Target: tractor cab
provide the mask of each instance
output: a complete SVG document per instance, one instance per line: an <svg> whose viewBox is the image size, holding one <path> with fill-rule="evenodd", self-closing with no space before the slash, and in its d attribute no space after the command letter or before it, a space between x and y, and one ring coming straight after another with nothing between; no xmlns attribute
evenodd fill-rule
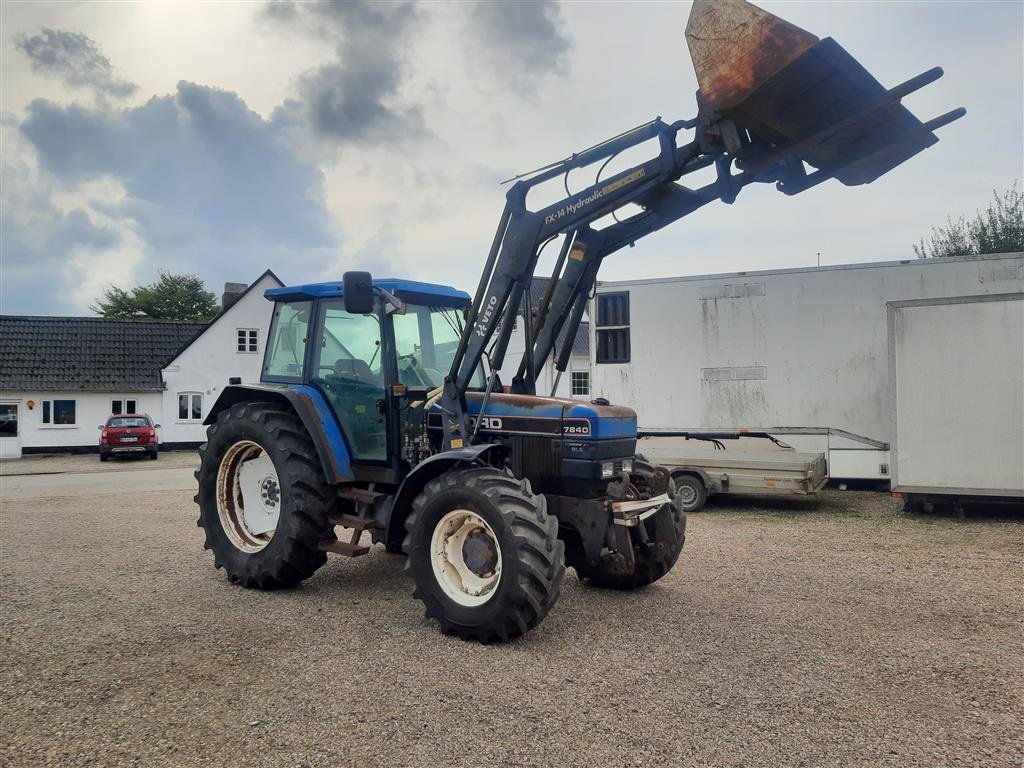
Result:
<svg viewBox="0 0 1024 768"><path fill-rule="evenodd" d="M312 389L330 413L319 413L320 422L331 420L340 430L354 478L399 483L413 467L443 449L443 409L437 396L449 372L464 329L469 295L448 286L393 279L372 280L366 273L346 273L347 280L272 289L265 295L275 303L261 379L262 384ZM481 365L465 397L478 443L502 446L514 471L528 472L537 492L588 497L603 495L608 481L631 469L636 437L636 412L628 408L554 398L489 391Z"/></svg>
<svg viewBox="0 0 1024 768"><path fill-rule="evenodd" d="M343 434L353 462L392 466L397 463L401 439L399 424L413 402L425 403L428 394L443 384L463 330L468 294L448 286L393 279L365 281L370 293L357 302L346 296L345 282L329 282L271 289L265 295L275 303L261 378L262 383L312 386L324 398ZM483 388L482 374L476 383Z"/></svg>

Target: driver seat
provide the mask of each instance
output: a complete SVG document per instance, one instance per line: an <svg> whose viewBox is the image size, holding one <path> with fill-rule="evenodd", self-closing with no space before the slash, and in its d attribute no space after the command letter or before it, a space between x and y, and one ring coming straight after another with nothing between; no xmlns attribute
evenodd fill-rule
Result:
<svg viewBox="0 0 1024 768"><path fill-rule="evenodd" d="M337 359L333 366L333 372L336 377L352 380L361 383L374 383L376 378L373 374L371 369L368 363L361 359L353 358L347 359Z"/></svg>

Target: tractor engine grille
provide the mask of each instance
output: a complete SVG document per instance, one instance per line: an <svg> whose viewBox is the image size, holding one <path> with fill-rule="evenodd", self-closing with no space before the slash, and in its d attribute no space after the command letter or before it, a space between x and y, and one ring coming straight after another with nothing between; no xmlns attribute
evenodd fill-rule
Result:
<svg viewBox="0 0 1024 768"><path fill-rule="evenodd" d="M562 441L557 439L532 437L514 437L510 440L511 452L511 467L517 476L529 478L535 493L559 493L562 485Z"/></svg>

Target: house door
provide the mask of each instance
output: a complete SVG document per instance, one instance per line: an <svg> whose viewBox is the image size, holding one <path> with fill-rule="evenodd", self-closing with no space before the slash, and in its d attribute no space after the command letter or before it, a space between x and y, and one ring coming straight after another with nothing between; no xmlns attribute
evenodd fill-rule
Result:
<svg viewBox="0 0 1024 768"><path fill-rule="evenodd" d="M0 458L21 458L21 437L19 425L19 407L17 403L0 403Z"/></svg>

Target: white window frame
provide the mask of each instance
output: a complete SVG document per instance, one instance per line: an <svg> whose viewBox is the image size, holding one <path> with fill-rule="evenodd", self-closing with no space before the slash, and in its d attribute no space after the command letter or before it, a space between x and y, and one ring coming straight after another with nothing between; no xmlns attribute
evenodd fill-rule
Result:
<svg viewBox="0 0 1024 768"><path fill-rule="evenodd" d="M110 415L121 415L138 414L138 398L126 398L114 398L110 401L111 405L110 412L109 410ZM135 410L129 410L127 406L129 402L135 403ZM119 402L121 410L119 412L115 412L114 404Z"/></svg>
<svg viewBox="0 0 1024 768"><path fill-rule="evenodd" d="M77 399L73 398L52 398L40 401L39 405L40 411L40 418L39 429L74 429L78 428L77 419ZM51 422L55 413L55 407L54 403L58 401L71 402L74 404L74 423L68 424L57 424ZM49 404L50 422L44 421L44 416L46 412L46 404Z"/></svg>
<svg viewBox="0 0 1024 768"><path fill-rule="evenodd" d="M590 371L586 369L581 370L570 370L570 396L577 397L589 397L591 389ZM586 384L585 391L577 392L576 379L577 375L584 376L586 377Z"/></svg>
<svg viewBox="0 0 1024 768"><path fill-rule="evenodd" d="M203 418L203 405L204 393L196 391L183 391L176 393L177 405L177 416L176 423L185 424L197 424L202 422ZM189 416L182 419L180 408L182 397L188 397L186 412ZM197 418L191 416L193 409L194 399L199 397L199 410L200 416Z"/></svg>
<svg viewBox="0 0 1024 768"><path fill-rule="evenodd" d="M236 328L236 353L241 354L259 354L259 329L255 328Z"/></svg>

